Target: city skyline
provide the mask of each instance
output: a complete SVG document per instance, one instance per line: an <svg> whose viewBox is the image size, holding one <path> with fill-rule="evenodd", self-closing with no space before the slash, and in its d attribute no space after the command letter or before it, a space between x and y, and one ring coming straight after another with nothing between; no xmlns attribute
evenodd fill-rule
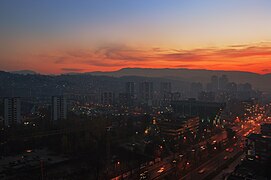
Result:
<svg viewBox="0 0 271 180"><path fill-rule="evenodd" d="M185 1L125 1L121 0L109 1L65 1L61 0L55 1L31 1L23 2L16 0L10 1L1 1L1 15L0 21L3 26L0 33L1 44L0 49L0 62L1 70L10 71L29 69L45 74L58 74L68 72L112 71L128 67L151 68L179 68L221 70L246 71L262 74L271 73L271 44L270 1L265 0L255 1L250 0L246 1L195 1L191 2Z"/></svg>
<svg viewBox="0 0 271 180"><path fill-rule="evenodd" d="M59 179L135 180L170 180L181 179L202 180L271 179L271 95L271 4L271 0L112 0L0 0L0 172L0 179L23 179L32 180Z"/></svg>

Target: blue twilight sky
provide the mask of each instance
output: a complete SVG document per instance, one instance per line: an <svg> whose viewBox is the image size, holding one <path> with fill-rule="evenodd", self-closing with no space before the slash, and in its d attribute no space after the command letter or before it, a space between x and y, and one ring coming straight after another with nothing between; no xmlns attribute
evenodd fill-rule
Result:
<svg viewBox="0 0 271 180"><path fill-rule="evenodd" d="M194 36L202 45L214 42L214 44L235 43L232 38L228 43L227 36L240 36L235 41L253 41L269 39L268 33L271 29L270 18L271 20L271 1L265 0L163 0L63 0L1 0L0 4L1 36L15 36L33 38L40 38L40 36L57 37L69 37L74 36L81 40L80 38L85 39L85 36L99 40L114 40L118 39L130 42L136 41L143 42L148 40L153 43L160 42L166 45L177 44L174 39L180 41L179 37L190 35L191 45L195 42ZM210 40L206 40L203 36L199 38L198 33L208 36ZM263 35L253 34L256 30ZM165 42L164 37L160 36L166 36L169 42Z"/></svg>

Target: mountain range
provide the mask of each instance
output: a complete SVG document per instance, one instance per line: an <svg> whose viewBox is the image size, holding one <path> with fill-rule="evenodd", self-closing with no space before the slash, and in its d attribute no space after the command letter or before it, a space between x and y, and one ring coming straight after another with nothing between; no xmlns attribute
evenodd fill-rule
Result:
<svg viewBox="0 0 271 180"><path fill-rule="evenodd" d="M270 87L271 79L271 73L262 75L255 73L250 72L236 71L222 71L216 70L194 69L184 69L186 68L179 69L175 69L165 68L161 69L145 68L124 68L119 70L110 72L103 72L99 71L86 73L88 74L100 76L111 76L115 77L132 76L155 77L165 78L193 82L200 82L205 83L210 82L211 76L216 76L227 75L230 81L238 83L250 83L258 90L271 92L271 85Z"/></svg>
<svg viewBox="0 0 271 180"><path fill-rule="evenodd" d="M133 76L145 77L158 78L164 78L172 80L182 81L189 82L200 82L205 83L210 82L211 76L217 75L215 76L227 75L230 81L238 83L248 83L252 84L255 89L263 91L271 92L271 85L270 87L271 79L271 74L263 74L265 75L250 72L236 71L226 71L216 70L194 69L187 69L183 68L179 69L163 68L159 69L153 68L125 68L115 71L105 72L99 71L80 73L66 73L72 76L73 75L84 75L103 76L116 77L116 78L120 77ZM23 70L21 71L16 71L11 73L22 74L37 74L36 72L29 70Z"/></svg>

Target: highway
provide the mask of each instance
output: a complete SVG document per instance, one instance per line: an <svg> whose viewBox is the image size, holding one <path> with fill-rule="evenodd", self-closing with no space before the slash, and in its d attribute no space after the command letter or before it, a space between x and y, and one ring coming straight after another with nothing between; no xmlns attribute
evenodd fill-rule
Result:
<svg viewBox="0 0 271 180"><path fill-rule="evenodd" d="M244 140L246 135L253 132L259 132L260 128L259 123L242 122L235 126L236 136L233 138L238 140L236 142L230 145L224 146L217 152L214 151L210 157L206 149L207 142L223 142L227 139L227 135L226 131L221 131L221 133L215 135L210 138L195 145L192 145L184 151L182 158L179 158L179 154L175 155L177 156L172 155L165 158L161 161L153 165L149 165L139 170L139 172L131 176L130 175L130 179L140 179L140 174L146 172L147 176L147 179L153 180L160 179L168 175L171 177L177 177L182 180L192 180L196 179L199 180L203 180L218 168L226 164L229 164L229 160L244 151L243 150ZM201 154L202 158L199 160L187 155L189 151L195 151ZM176 164L173 163L173 160L177 160ZM204 150L200 149L200 147L204 147Z"/></svg>
<svg viewBox="0 0 271 180"><path fill-rule="evenodd" d="M179 179L184 180L198 180L205 179L210 173L214 171L219 167L227 162L227 160L228 160L233 157L241 151L241 149L237 147L235 148L234 148L233 152L228 152L225 150L224 150L197 168L193 170L190 173Z"/></svg>
<svg viewBox="0 0 271 180"><path fill-rule="evenodd" d="M180 178L180 180L203 180L214 171L221 166L225 164L227 164L228 160L234 157L239 153L243 151L242 146L246 135L251 132L259 132L259 126L257 125L253 127L250 127L252 126L245 124L247 125L241 126L240 125L240 130L239 128L236 135L238 138L238 142L234 143L233 147L228 147L218 154L203 164L199 167L193 170L186 175ZM232 152L229 151L230 148L232 149Z"/></svg>
<svg viewBox="0 0 271 180"><path fill-rule="evenodd" d="M139 174L146 172L148 172L148 179L154 180L157 179L161 178L173 172L174 170L176 173L176 166L178 166L177 170L178 169L184 170L183 169L184 165L188 170L191 166L191 164L187 166L186 164L187 160L188 162L192 162L191 161L188 156L184 154L180 161L174 166L175 165L171 162L175 159L174 156L174 155L169 156L163 159L162 161L151 166L148 166L140 170L140 173L133 175L135 176L129 177L132 179L137 179L139 178ZM217 142L225 140L227 138L227 134L226 131L221 131L221 133L215 135L206 140L203 141L187 149L186 152L191 151L195 148L193 147L199 147L203 146L206 147L207 141L213 142L211 141L217 141ZM180 173L181 172L177 172L178 176ZM208 154L206 153L205 153L206 155ZM178 155L175 156L178 157Z"/></svg>

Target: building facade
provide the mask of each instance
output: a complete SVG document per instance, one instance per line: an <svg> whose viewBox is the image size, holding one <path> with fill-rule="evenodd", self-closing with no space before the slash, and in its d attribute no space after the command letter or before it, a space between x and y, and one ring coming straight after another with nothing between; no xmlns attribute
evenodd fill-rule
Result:
<svg viewBox="0 0 271 180"><path fill-rule="evenodd" d="M149 106L151 106L153 104L154 90L153 86L153 82L141 82L139 88L139 92L141 103L145 104Z"/></svg>
<svg viewBox="0 0 271 180"><path fill-rule="evenodd" d="M21 99L18 97L15 97L11 98L4 98L4 124L5 126L9 126L22 123L21 122Z"/></svg>
<svg viewBox="0 0 271 180"><path fill-rule="evenodd" d="M101 104L106 105L113 105L115 102L115 93L110 91L106 91L108 92L102 92L101 94L101 98L100 100Z"/></svg>
<svg viewBox="0 0 271 180"><path fill-rule="evenodd" d="M67 101L65 97L61 96L53 96L52 99L52 107L51 112L52 116L52 120L55 121L67 119Z"/></svg>
<svg viewBox="0 0 271 180"><path fill-rule="evenodd" d="M255 160L261 163L265 163L271 159L271 137L269 136L265 136L261 134L257 134L253 133L247 136L246 143L246 153L247 157Z"/></svg>

